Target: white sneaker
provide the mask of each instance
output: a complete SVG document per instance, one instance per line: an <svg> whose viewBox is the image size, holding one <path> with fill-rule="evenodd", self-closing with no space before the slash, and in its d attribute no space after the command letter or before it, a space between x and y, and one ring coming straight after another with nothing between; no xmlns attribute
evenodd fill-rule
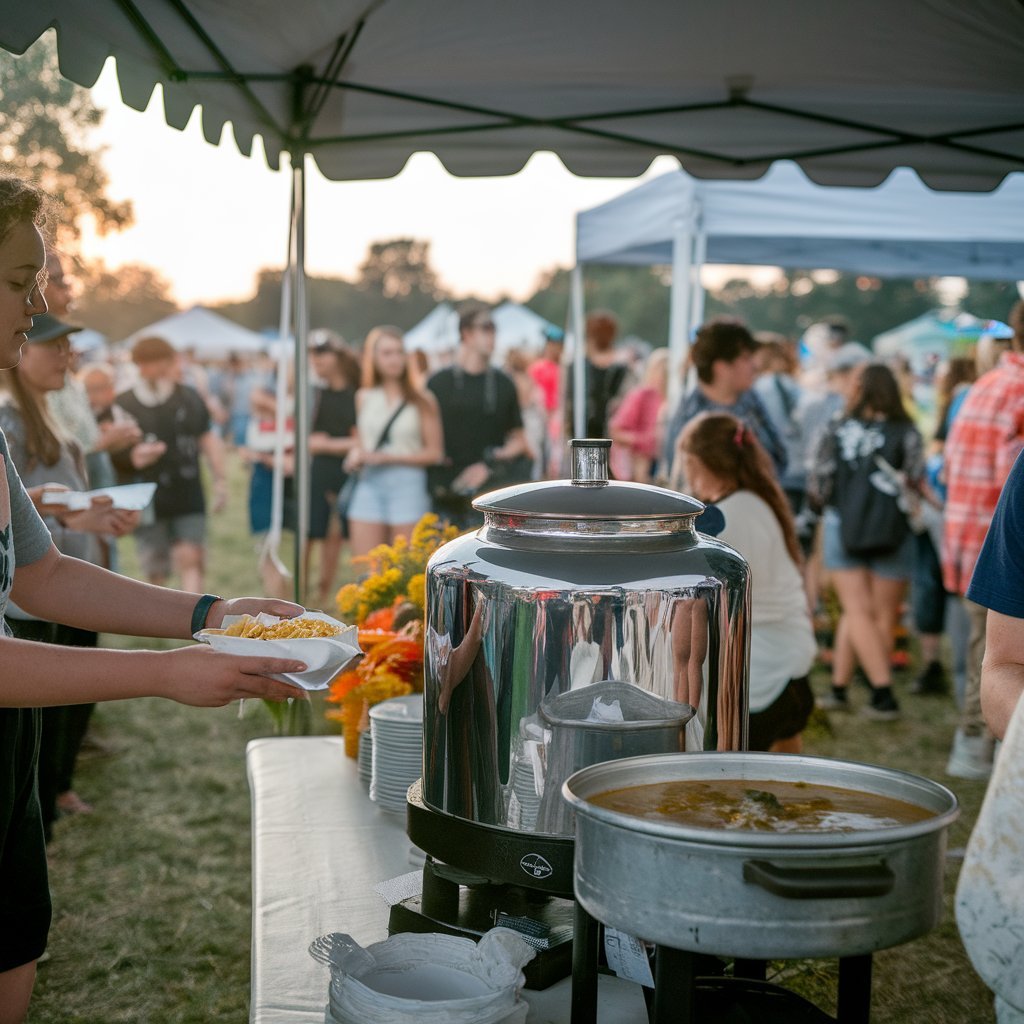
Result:
<svg viewBox="0 0 1024 1024"><path fill-rule="evenodd" d="M985 733L975 736L966 736L959 727L954 735L952 748L946 769L946 774L952 777L970 780L985 780L991 775L993 764L993 738Z"/></svg>

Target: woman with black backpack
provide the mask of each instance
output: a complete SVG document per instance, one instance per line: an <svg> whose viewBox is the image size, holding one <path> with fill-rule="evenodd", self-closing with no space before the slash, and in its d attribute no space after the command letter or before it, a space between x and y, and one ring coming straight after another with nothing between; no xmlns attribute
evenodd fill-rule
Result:
<svg viewBox="0 0 1024 1024"><path fill-rule="evenodd" d="M848 686L858 661L872 686L871 702L863 714L876 719L895 719L900 710L891 688L891 660L894 632L913 567L913 542L909 517L924 471L923 440L903 405L897 381L888 367L874 362L863 367L853 398L844 414L830 425L817 449L809 481L810 500L823 510L823 560L842 608L834 643L832 691L821 704L832 711L849 709Z"/></svg>

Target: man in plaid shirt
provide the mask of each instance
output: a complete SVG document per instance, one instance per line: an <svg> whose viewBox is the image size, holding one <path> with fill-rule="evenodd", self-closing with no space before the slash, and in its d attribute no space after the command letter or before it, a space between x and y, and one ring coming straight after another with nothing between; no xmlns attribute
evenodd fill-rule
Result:
<svg viewBox="0 0 1024 1024"><path fill-rule="evenodd" d="M1011 351L1004 354L996 368L983 375L970 389L952 425L945 447L945 469L948 492L946 507L942 557L945 586L952 594L965 595L1003 486L1019 452L1024 448L1024 302L1018 302L1010 313L1010 324L1015 331ZM993 737L987 732L981 710L980 693L981 666L984 654L987 609L963 597L970 621L968 677L961 719L946 773L961 778L986 778L991 772Z"/></svg>

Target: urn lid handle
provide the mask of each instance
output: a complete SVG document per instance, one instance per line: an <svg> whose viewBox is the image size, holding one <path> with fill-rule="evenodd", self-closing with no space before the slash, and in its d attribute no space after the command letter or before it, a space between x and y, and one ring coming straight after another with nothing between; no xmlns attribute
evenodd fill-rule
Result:
<svg viewBox="0 0 1024 1024"><path fill-rule="evenodd" d="M598 487L607 485L609 481L609 452L612 443L610 439L601 439L583 438L570 440L572 471L571 483L575 486Z"/></svg>

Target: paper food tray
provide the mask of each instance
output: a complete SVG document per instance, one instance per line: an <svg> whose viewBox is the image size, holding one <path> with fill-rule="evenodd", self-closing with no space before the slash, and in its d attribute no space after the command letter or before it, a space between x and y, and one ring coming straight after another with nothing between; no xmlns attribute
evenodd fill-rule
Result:
<svg viewBox="0 0 1024 1024"><path fill-rule="evenodd" d="M282 673L272 677L310 691L325 689L337 674L363 655L358 642L358 630L356 626L348 626L323 612L303 611L298 617L321 620L341 628L341 632L333 637L322 637L268 640L225 635L219 632L205 629L195 634L194 639L208 644L215 650L236 655L291 658L304 662L309 667L304 673ZM262 613L254 618L263 625L272 625L281 621L280 617ZM221 628L227 628L243 616L225 616Z"/></svg>
<svg viewBox="0 0 1024 1024"><path fill-rule="evenodd" d="M142 511L150 504L156 489L156 483L146 482L97 489L88 492L44 490L42 499L45 504L62 505L73 511L79 511L90 508L95 497L109 497L113 503L113 508L131 511Z"/></svg>

